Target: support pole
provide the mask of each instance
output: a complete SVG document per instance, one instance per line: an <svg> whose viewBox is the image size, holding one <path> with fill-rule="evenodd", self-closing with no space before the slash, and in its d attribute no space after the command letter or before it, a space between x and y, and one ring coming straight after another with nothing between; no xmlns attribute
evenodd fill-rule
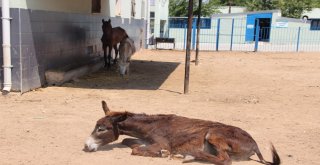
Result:
<svg viewBox="0 0 320 165"><path fill-rule="evenodd" d="M255 28L256 30L255 37L255 41L254 52L257 52L258 50L259 42L260 32L259 19L255 20L257 21L257 24Z"/></svg>
<svg viewBox="0 0 320 165"><path fill-rule="evenodd" d="M220 21L221 23L220 17L217 21L217 25L216 40L216 51L219 51L219 42L220 38L219 40L220 36Z"/></svg>
<svg viewBox="0 0 320 165"><path fill-rule="evenodd" d="M3 59L4 77L4 81L3 86L4 84L3 93L4 94L10 93L12 85L11 74L12 67L11 60L11 52L10 29L10 22L11 18L10 17L10 13L9 0L2 0L2 29L3 45L2 43L3 51Z"/></svg>
<svg viewBox="0 0 320 165"><path fill-rule="evenodd" d="M301 28L301 27L298 28L298 32L297 43L296 52L299 52L300 42Z"/></svg>
<svg viewBox="0 0 320 165"><path fill-rule="evenodd" d="M230 51L234 50L233 49L233 45L234 31L234 23L235 21L233 17L232 22L231 36L230 47Z"/></svg>
<svg viewBox="0 0 320 165"><path fill-rule="evenodd" d="M200 31L201 13L202 0L199 0L198 14L197 25L197 33L196 46L196 50L195 65L197 66L199 62L199 41L200 43L199 39Z"/></svg>
<svg viewBox="0 0 320 165"><path fill-rule="evenodd" d="M184 89L184 94L187 94L189 91L189 81L190 63L190 54L191 40L191 36L193 13L193 0L189 0L188 11L188 19L187 36L187 42L186 51L185 68L185 72Z"/></svg>

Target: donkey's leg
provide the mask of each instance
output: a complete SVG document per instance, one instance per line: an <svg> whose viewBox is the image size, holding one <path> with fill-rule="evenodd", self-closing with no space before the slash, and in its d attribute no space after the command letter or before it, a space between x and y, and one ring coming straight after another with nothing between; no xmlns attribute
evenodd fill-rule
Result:
<svg viewBox="0 0 320 165"><path fill-rule="evenodd" d="M144 156L149 157L166 157L170 155L170 152L168 148L164 147L161 145L157 143L154 144L145 146L136 147L132 149L132 155Z"/></svg>
<svg viewBox="0 0 320 165"><path fill-rule="evenodd" d="M130 138L126 138L121 142L124 146L125 145L131 148L132 149L134 148L148 145L149 143L146 142L140 139Z"/></svg>
<svg viewBox="0 0 320 165"><path fill-rule="evenodd" d="M232 150L228 144L226 140L223 135L218 134L220 133L212 132L208 132L205 138L205 144L207 144L207 151L199 151L191 154L191 156L192 156L196 157L194 158L199 160L203 159L213 163L217 165L231 165L232 163L232 161L228 153L226 152Z"/></svg>
<svg viewBox="0 0 320 165"><path fill-rule="evenodd" d="M114 50L115 50L115 54L114 63L115 65L117 63L117 59L118 53L119 52L118 49L117 44L113 46Z"/></svg>
<svg viewBox="0 0 320 165"><path fill-rule="evenodd" d="M231 165L232 163L232 162L227 153L221 150L217 156L211 154L204 151L197 150L199 151L193 151L187 154L183 163L187 163L192 161L194 160L207 161L216 165Z"/></svg>

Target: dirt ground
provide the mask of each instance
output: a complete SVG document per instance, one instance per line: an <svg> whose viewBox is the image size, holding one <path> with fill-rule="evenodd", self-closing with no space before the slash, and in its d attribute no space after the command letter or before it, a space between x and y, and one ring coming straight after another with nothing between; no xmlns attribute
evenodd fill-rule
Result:
<svg viewBox="0 0 320 165"><path fill-rule="evenodd" d="M182 115L188 117L217 121L240 127L249 132L257 142L266 160L271 160L270 141L274 144L284 164L289 165L315 165L320 163L320 55L316 53L262 53L226 52L201 52L199 67L191 63L190 84L190 94L183 95L184 63L185 52L167 51L151 51L143 50L134 55L131 70L130 79L121 79L115 71L102 70L97 73L86 76L65 84L61 87L49 87L40 89L21 95L13 92L6 96L0 96L0 165L43 164L62 165L66 164L75 165L148 165L152 164L167 165L181 165L181 160L171 160L167 158L154 158L131 156L131 150L120 144L122 138L94 153L87 153L82 151L84 142L91 132L97 119L103 116L101 105L101 100L106 100L112 110L154 114L158 113ZM251 162L234 162L235 165L256 165L260 163ZM207 164L202 162L194 162L190 165ZM255 155L251 158L257 159ZM191 58L194 59L194 53Z"/></svg>

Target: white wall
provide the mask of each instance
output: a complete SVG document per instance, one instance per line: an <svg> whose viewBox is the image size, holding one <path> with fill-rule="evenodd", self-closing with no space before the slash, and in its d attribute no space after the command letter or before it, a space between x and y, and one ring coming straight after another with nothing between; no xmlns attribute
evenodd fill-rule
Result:
<svg viewBox="0 0 320 165"><path fill-rule="evenodd" d="M309 19L319 19L320 17L320 8L314 8L310 11L307 11L302 14L302 16L308 16Z"/></svg>
<svg viewBox="0 0 320 165"><path fill-rule="evenodd" d="M83 13L87 14L91 13L91 0L77 0L10 0L10 8L19 8L37 10L55 11L59 12L78 13ZM131 17L131 0L121 0L121 18L129 18L129 19L133 18L138 19L145 18L147 4L146 0L135 0L136 5L135 8L136 13L135 17ZM101 0L101 12L100 14L109 16L110 17L116 17L115 12L116 0ZM160 17L167 17L168 12L162 10L168 10L166 6L166 8L158 9L164 13ZM165 4L168 5L168 2ZM141 2L144 1L144 3ZM0 5L1 7L1 2Z"/></svg>
<svg viewBox="0 0 320 165"><path fill-rule="evenodd" d="M246 11L246 8L245 7L237 6L232 6L231 9L231 13L242 13ZM217 9L223 14L228 14L229 12L229 6L222 6Z"/></svg>
<svg viewBox="0 0 320 165"><path fill-rule="evenodd" d="M91 0L10 0L10 7L13 8L19 8L36 10L55 11L59 12L78 13L82 13L86 14L91 13ZM136 11L135 17L131 17L131 0L121 0L121 17L124 18L131 18L140 19L145 17L142 12L142 10L145 10L147 4L146 1L147 0L135 0L136 6L134 7L136 7L135 11ZM101 0L101 13L97 13L100 14L105 15L111 17L115 17L115 0ZM146 3L141 2L143 1ZM146 12L143 13L146 14Z"/></svg>
<svg viewBox="0 0 320 165"><path fill-rule="evenodd" d="M165 28L168 24L169 8L168 9L169 1L170 0L155 0L155 4L154 6L150 6L150 12L155 12L155 20L154 35L155 37L159 37L160 35L160 21L162 20L166 20L167 22L165 26Z"/></svg>
<svg viewBox="0 0 320 165"><path fill-rule="evenodd" d="M90 13L91 11L91 0L82 0L80 4L79 2L81 1L77 0L10 0L10 7L13 8L20 8L38 10L57 11L65 12L84 13ZM107 0L103 0L101 1L105 1Z"/></svg>

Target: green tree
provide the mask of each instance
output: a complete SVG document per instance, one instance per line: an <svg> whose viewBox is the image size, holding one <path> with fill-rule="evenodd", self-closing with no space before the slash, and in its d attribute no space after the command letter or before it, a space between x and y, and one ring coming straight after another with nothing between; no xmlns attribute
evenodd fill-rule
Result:
<svg viewBox="0 0 320 165"><path fill-rule="evenodd" d="M309 11L311 10L313 5L317 4L319 5L320 4L319 0L248 0L245 5L246 6L248 11L270 10L277 9L281 9L282 15L282 16L287 17L296 18L300 18L303 12L305 11Z"/></svg>
<svg viewBox="0 0 320 165"><path fill-rule="evenodd" d="M312 0L312 7L315 8L320 8L320 0Z"/></svg>
<svg viewBox="0 0 320 165"><path fill-rule="evenodd" d="M169 3L169 16L172 17L186 17L188 14L188 0L170 0ZM219 5L219 1L217 0L203 0L201 14L201 16L207 17L205 16L211 16L212 14L219 13L218 7ZM198 0L193 0L193 13L195 16L198 15L199 11L198 10Z"/></svg>
<svg viewBox="0 0 320 165"><path fill-rule="evenodd" d="M245 8L246 7L248 11L254 11L267 10L271 10L279 8L280 1L278 0L247 0L245 4Z"/></svg>
<svg viewBox="0 0 320 165"><path fill-rule="evenodd" d="M306 11L310 11L312 8L313 7L312 2L314 0L284 0L280 2L280 7L282 14L282 16L286 17L295 18L300 18L303 12Z"/></svg>
<svg viewBox="0 0 320 165"><path fill-rule="evenodd" d="M246 0L220 0L220 4L224 6L245 6L246 2Z"/></svg>

